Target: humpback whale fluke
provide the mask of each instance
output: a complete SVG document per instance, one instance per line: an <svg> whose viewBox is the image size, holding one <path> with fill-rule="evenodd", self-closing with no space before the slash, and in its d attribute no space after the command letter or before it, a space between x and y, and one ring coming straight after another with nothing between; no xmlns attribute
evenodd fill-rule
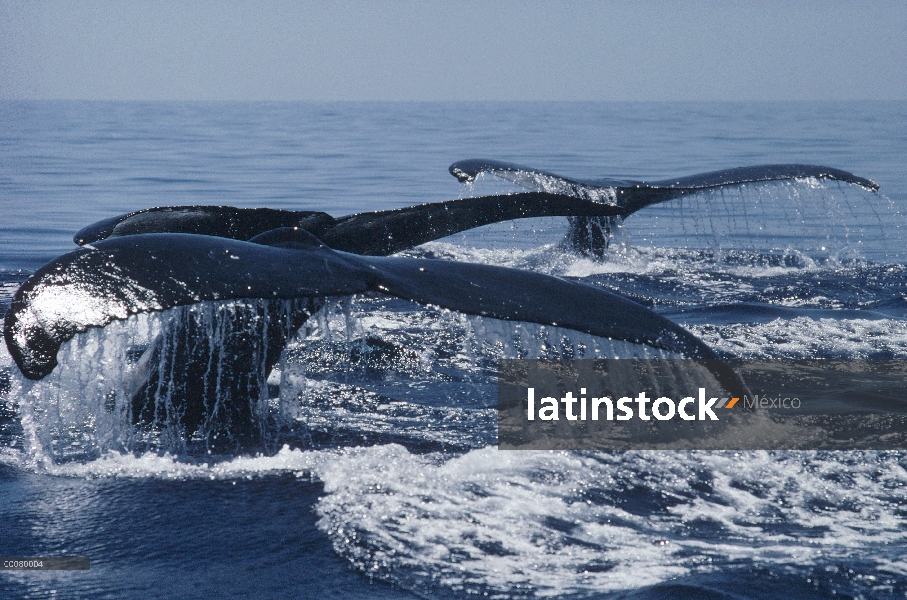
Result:
<svg viewBox="0 0 907 600"><path fill-rule="evenodd" d="M857 185L876 192L880 187L875 182L835 168L800 164L781 164L740 167L663 180L644 181L605 178L597 179L575 179L542 170L490 159L468 159L453 163L448 169L460 182L473 182L480 174L488 173L514 183L524 188L574 196L607 203L616 209L617 215L600 216L571 215L571 228L568 234L568 243L579 252L601 255L606 247L616 218L624 219L642 208L710 189L748 184L809 178L835 180Z"/></svg>
<svg viewBox="0 0 907 600"><path fill-rule="evenodd" d="M300 228L288 228L267 233L266 244L191 234L142 234L104 240L63 255L41 268L18 289L5 318L4 335L9 351L26 378L41 379L55 369L58 347L78 333L144 312L157 312L206 301L259 298L268 299L295 299L376 292L472 315L556 326L667 350L694 358L715 359L714 351L686 330L637 303L599 288L546 275L490 265L392 257L368 257L333 250Z"/></svg>
<svg viewBox="0 0 907 600"><path fill-rule="evenodd" d="M683 328L640 305L602 289L541 274L494 266L447 261L386 257L367 257L333 250L300 228L285 228L269 232L250 242L193 234L140 234L106 239L61 256L37 271L16 293L4 322L4 337L10 353L25 376L38 381L54 371L60 346L78 333L141 313L156 312L207 301L254 299L300 300L289 321L276 319L274 328L257 341L247 336L235 343L249 355L248 345L267 344L268 370L274 365L290 334L316 310L318 298L374 292L472 315L550 325L666 350L691 358L717 359L715 352ZM210 402L203 384L186 375L183 423L189 435L197 428ZM745 385L730 367L716 359L707 362L717 380L733 394L747 394ZM233 435L246 442L254 441L255 414L239 409L228 426ZM234 403L247 402L251 390L249 378L237 378L233 389L217 391ZM147 406L140 403L148 392L147 388L134 398L134 419L147 413ZM240 356L234 372L245 368Z"/></svg>
<svg viewBox="0 0 907 600"><path fill-rule="evenodd" d="M878 184L844 171L827 167L804 165L770 165L723 170L680 178L650 182L610 179L587 180L571 179L545 171L488 159L471 159L454 163L448 170L461 181L473 181L480 173L490 173L536 191L513 194L475 197L337 217L321 212L221 206L191 206L155 207L102 220L79 230L72 239L81 246L107 238L149 233L189 233L245 240L276 228L299 227L318 237L331 248L362 255L385 256L443 237L488 224L523 218L563 216L572 220L568 240L575 249L585 253L601 254L607 246L610 230L616 222L647 206L711 188L810 177L844 181L877 191Z"/></svg>
<svg viewBox="0 0 907 600"><path fill-rule="evenodd" d="M727 169L682 177L651 181L604 178L596 179L581 179L569 178L542 170L490 159L468 159L453 163L449 168L450 173L462 182L472 182L482 173L490 173L526 188L584 197L594 190L614 190L615 198L614 203L626 211L622 216L626 216L646 206L711 188L726 187L743 184L812 178L835 180L858 185L875 192L880 188L877 183L845 171L829 167L799 164L782 164L751 166Z"/></svg>
<svg viewBox="0 0 907 600"><path fill-rule="evenodd" d="M363 255L384 256L466 230L502 221L530 217L555 216L604 217L619 214L618 208L569 195L543 192L528 192L518 194L485 196L425 204L391 210L362 213L336 218L324 212L282 210L263 208L248 209L223 206L184 206L151 208L103 220L83 228L73 238L77 244L83 245L107 238L148 233L185 233L209 235L246 241L260 234L280 227L298 227L309 232L334 249Z"/></svg>
<svg viewBox="0 0 907 600"><path fill-rule="evenodd" d="M519 194L477 197L335 218L325 212L238 208L222 206L185 206L152 208L106 219L83 228L73 238L81 245L155 234L185 234L196 237L211 236L309 252L309 258L328 246L361 255L384 256L455 233L499 221L536 216L606 216L616 214L615 207L563 194L532 192ZM224 391L228 397L254 396L256 383L250 375L264 366L265 375L276 365L289 338L320 306L319 296L352 293L333 270L321 273L315 281L334 281L320 295L317 290L286 292L277 279L269 280L262 270L260 286L242 291L242 298L299 298L290 303L259 303L250 309L258 316L248 317L240 311L221 310L224 328L233 332L219 341L220 367L213 383L206 357L214 349L199 315L186 313L174 319L147 349L136 367L142 371L133 395L132 417L140 422L155 422L161 394L183 398L180 420L190 434L199 427L218 400L210 395ZM36 377L52 369L58 343L47 343L45 331L21 327L18 333L20 364L27 376ZM224 428L234 437L249 437L255 417L247 402L229 402L226 411L234 415ZM132 297L139 298L148 290L166 290L174 285L193 290L204 288L210 291L209 274L200 269L189 285L163 279L144 283ZM146 307L134 307L140 312L151 306L170 306L203 301L209 295L194 292L182 301L149 302ZM76 267L63 278L75 282L88 281L95 266ZM92 292L115 297L118 286L115 274L102 290ZM206 244L186 242L188 260ZM417 300L427 289L416 285L405 296ZM137 270L144 261L136 254L129 262ZM231 264L237 279L241 277L241 265ZM119 314L132 314L132 308L119 306ZM457 266L447 280L457 282ZM456 309L441 301L426 301ZM445 294L456 295L454 288L447 288ZM59 323L53 326L60 331L67 328ZM254 328L261 340L248 332ZM552 314L550 322L560 322ZM222 292L213 297L227 298Z"/></svg>
<svg viewBox="0 0 907 600"><path fill-rule="evenodd" d="M521 185L547 188L518 194L475 197L336 218L324 212L206 206L157 207L106 219L78 231L73 240L85 246L42 267L17 291L4 322L4 336L11 354L26 378L41 379L54 370L60 345L78 333L141 313L156 312L208 301L229 300L252 303L253 316L226 311L227 327L232 333L216 343L223 344L222 376L211 386L206 356L212 345L203 324L185 316L167 325L138 361L142 371L132 397L132 415L139 422L152 422L161 390L180 401L179 418L187 433L193 434L220 399L226 399L225 430L242 443L253 440L257 418L248 401L265 383L252 372L275 367L290 336L320 307L323 297L375 292L473 315L550 325L667 350L690 358L716 359L715 353L691 333L642 306L598 288L534 273L477 264L381 257L458 232L496 222L527 217L566 216L577 223L609 223L648 204L712 186L765 180L772 168L775 177L838 176L838 170L801 166L753 167L648 184L607 180L584 182L494 161L463 161L450 168L462 180L496 169ZM728 392L744 394L747 388L732 369L720 361L710 360L708 367ZM607 233L589 226L584 240L574 234L574 246L595 252L607 245Z"/></svg>

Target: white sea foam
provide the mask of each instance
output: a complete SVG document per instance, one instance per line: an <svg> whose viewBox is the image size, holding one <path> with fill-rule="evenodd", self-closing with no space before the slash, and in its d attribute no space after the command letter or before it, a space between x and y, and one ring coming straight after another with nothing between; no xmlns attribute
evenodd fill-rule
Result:
<svg viewBox="0 0 907 600"><path fill-rule="evenodd" d="M907 358L907 321L896 319L844 319L797 317L792 319L775 319L767 323L753 324L711 325L696 325L688 327L692 332L712 347L742 358L835 358L850 359L873 358Z"/></svg>
<svg viewBox="0 0 907 600"><path fill-rule="evenodd" d="M863 548L907 543L907 520L896 511L907 483L907 476L900 455L872 453L638 452L603 454L477 450L453 459L413 455L394 445L346 453L326 463L320 471L327 494L319 504L320 526L331 538L337 551L364 571L420 591L441 588L504 596L518 589L543 596L634 588L693 573L713 570L740 560L802 568L814 563L859 556Z"/></svg>
<svg viewBox="0 0 907 600"><path fill-rule="evenodd" d="M188 461L168 455L109 453L92 462L45 466L38 471L57 476L100 478L237 479L290 473L324 482L325 495L318 501L319 528L329 537L336 551L365 573L419 592L450 591L501 597L522 593L543 597L630 589L656 584L682 576L723 569L743 561L784 569L855 559L875 561L879 571L903 576L902 565L870 550L882 546L894 548L907 544L907 521L899 508L907 483L907 471L902 453L858 452L638 452L604 453L500 451L490 447L461 454L413 454L397 444L372 447L306 451L285 447L274 455Z"/></svg>

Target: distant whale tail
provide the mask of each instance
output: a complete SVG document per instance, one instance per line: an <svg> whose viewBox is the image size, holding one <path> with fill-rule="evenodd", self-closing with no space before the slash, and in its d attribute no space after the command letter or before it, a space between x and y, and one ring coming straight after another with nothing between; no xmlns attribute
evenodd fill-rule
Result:
<svg viewBox="0 0 907 600"><path fill-rule="evenodd" d="M556 194L566 195L614 206L616 215L600 216L575 215L570 217L571 226L566 240L568 245L581 253L601 256L608 245L613 228L622 220L645 207L711 189L730 187L746 184L814 178L840 181L857 185L875 192L880 187L874 182L845 171L823 166L796 164L782 164L742 167L704 173L683 177L652 181L643 181L605 178L599 179L573 179L542 170L490 159L468 159L453 163L448 169L460 182L472 182L481 174L487 173L514 183L524 188Z"/></svg>
<svg viewBox="0 0 907 600"><path fill-rule="evenodd" d="M611 179L585 180L572 179L548 172L494 160L472 159L452 164L449 171L461 181L472 181L482 173L489 173L533 190L522 193L473 197L338 217L322 212L215 206L169 206L150 208L106 219L90 225L76 233L73 240L80 246L108 238L151 233L188 233L244 240L277 228L298 227L311 233L333 249L362 255L385 256L463 231L503 221L536 217L568 217L571 222L566 244L581 253L601 255L607 247L613 230L622 220L644 207L708 189L752 183L807 178L839 180L876 190L878 184L837 169L806 165L771 165L731 169L667 180L649 182Z"/></svg>

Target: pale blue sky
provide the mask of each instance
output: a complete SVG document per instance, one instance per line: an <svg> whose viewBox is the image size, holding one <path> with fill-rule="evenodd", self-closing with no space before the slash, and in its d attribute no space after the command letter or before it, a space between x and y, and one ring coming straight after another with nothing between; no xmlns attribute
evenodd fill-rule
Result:
<svg viewBox="0 0 907 600"><path fill-rule="evenodd" d="M0 98L199 100L802 100L907 99L907 1L753 2L532 2L336 1L332 2L126 1L96 0L39 2L0 0Z"/></svg>

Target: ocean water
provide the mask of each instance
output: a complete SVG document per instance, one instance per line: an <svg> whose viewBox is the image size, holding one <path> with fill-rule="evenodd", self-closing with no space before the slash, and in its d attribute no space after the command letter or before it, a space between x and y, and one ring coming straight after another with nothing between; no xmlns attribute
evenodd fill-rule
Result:
<svg viewBox="0 0 907 600"><path fill-rule="evenodd" d="M129 351L168 317L138 318L77 337L61 352L61 364L49 380L31 385L19 375L5 347L0 348L0 556L74 555L91 557L91 571L0 572L0 597L499 598L902 598L907 596L907 455L903 452L508 452L496 450L494 359L501 350L501 324L379 297L331 299L290 345L271 383L272 409L282 417L260 453L206 454L171 438L143 436L99 409L129 366ZM321 210L336 216L518 189L489 177L464 187L446 172L452 161L477 157L505 160L580 178L660 179L738 166L790 162L838 167L881 184L878 194L848 184L802 181L699 194L644 210L626 220L603 259L590 259L564 249L565 219L538 219L494 225L408 250L408 256L495 264L573 278L625 295L682 324L727 358L907 358L907 103L181 103L1 102L0 107L0 314L21 282L48 260L73 248L72 234L92 221L152 206L198 204ZM523 326L538 352L559 346L561 333ZM624 358L641 350L615 344L604 351Z"/></svg>

